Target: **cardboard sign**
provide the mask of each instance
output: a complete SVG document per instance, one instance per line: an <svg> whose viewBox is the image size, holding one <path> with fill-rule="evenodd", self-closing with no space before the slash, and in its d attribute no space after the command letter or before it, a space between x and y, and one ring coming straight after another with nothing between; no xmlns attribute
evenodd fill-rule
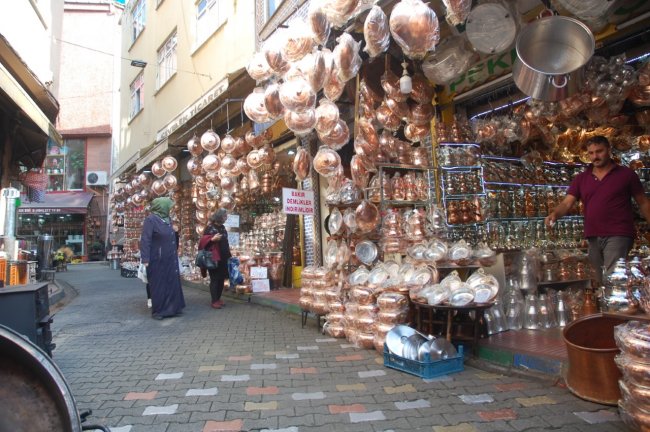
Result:
<svg viewBox="0 0 650 432"><path fill-rule="evenodd" d="M251 267L250 270L250 275L251 279L266 279L268 276L268 272L266 267Z"/></svg>
<svg viewBox="0 0 650 432"><path fill-rule="evenodd" d="M230 231L226 234L228 234L228 241L230 246L233 247L237 247L239 246L240 238L240 233L236 232L230 232Z"/></svg>
<svg viewBox="0 0 650 432"><path fill-rule="evenodd" d="M239 228L240 224L240 216L236 214L228 214L227 218L224 224L225 228Z"/></svg>
<svg viewBox="0 0 650 432"><path fill-rule="evenodd" d="M314 195L313 191L302 190L287 188L283 188L282 195L283 211L285 214L314 215Z"/></svg>
<svg viewBox="0 0 650 432"><path fill-rule="evenodd" d="M270 286L269 279L257 279L251 281L251 285L253 293L254 292L269 292L270 290Z"/></svg>

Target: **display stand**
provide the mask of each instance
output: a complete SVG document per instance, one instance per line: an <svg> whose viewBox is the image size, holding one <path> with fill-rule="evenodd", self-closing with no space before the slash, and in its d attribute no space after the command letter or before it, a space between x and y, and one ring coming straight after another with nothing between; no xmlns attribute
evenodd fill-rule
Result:
<svg viewBox="0 0 650 432"><path fill-rule="evenodd" d="M459 307L444 305L432 305L415 302L412 302L415 313L415 326L417 330L426 334L438 334L443 336L449 341L459 341L470 342L472 345L472 353L475 358L478 354L478 341L481 334L481 320L484 310L492 307L492 304L472 304L467 306ZM471 334L468 335L463 329L471 326ZM474 317L473 320L469 314L474 311ZM458 320L453 320L455 316Z"/></svg>

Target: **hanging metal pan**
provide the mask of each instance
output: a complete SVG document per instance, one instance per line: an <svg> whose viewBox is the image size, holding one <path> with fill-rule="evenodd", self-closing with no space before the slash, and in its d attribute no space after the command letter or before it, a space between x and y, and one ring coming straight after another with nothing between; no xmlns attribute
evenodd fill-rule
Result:
<svg viewBox="0 0 650 432"><path fill-rule="evenodd" d="M517 59L513 67L513 78L516 85L522 92L535 99L546 101L558 101L566 98L578 92L584 83L584 67L593 55L595 47L595 39L588 27L578 20L562 16L552 16L537 20L529 24L521 30L516 43Z"/></svg>

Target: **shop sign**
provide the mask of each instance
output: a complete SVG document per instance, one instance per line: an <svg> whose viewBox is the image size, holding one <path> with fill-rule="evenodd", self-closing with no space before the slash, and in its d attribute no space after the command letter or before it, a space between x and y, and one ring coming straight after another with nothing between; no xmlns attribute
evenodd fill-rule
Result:
<svg viewBox="0 0 650 432"><path fill-rule="evenodd" d="M166 138L183 125L203 109L219 97L227 90L229 85L228 78L226 77L219 82L208 91L200 98L182 112L163 128L156 133L156 142L159 142Z"/></svg>
<svg viewBox="0 0 650 432"><path fill-rule="evenodd" d="M287 188L283 188L282 195L283 211L285 214L314 215L314 192L310 191Z"/></svg>
<svg viewBox="0 0 650 432"><path fill-rule="evenodd" d="M492 80L511 71L517 57L516 48L512 48L511 50L497 55L492 56L474 65L452 82L446 86L445 91L448 94L459 94L474 87Z"/></svg>
<svg viewBox="0 0 650 432"><path fill-rule="evenodd" d="M267 267L260 266L250 267L250 278L253 279L264 279L268 278Z"/></svg>

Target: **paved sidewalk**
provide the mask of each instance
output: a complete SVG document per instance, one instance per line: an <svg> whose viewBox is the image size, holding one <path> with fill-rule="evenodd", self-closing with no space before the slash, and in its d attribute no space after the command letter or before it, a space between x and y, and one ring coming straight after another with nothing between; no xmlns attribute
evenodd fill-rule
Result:
<svg viewBox="0 0 650 432"><path fill-rule="evenodd" d="M579 400L563 388L549 386L546 382L489 373L466 366L463 372L426 380L384 367L380 356L376 352L354 348L343 339L331 339L319 333L313 320L302 330L299 317L250 303L229 303L221 310L210 309L208 292L190 288L184 290L187 306L183 316L159 321L151 319L143 284L139 280L121 278L119 272L100 264L67 267L69 272L57 273L57 279L73 287L79 293L55 315L53 326L55 349L54 358L71 387L79 409L93 409L90 422L108 425L113 432L259 431L416 431L453 432L492 431L573 431L592 432L625 430L614 408Z"/></svg>

